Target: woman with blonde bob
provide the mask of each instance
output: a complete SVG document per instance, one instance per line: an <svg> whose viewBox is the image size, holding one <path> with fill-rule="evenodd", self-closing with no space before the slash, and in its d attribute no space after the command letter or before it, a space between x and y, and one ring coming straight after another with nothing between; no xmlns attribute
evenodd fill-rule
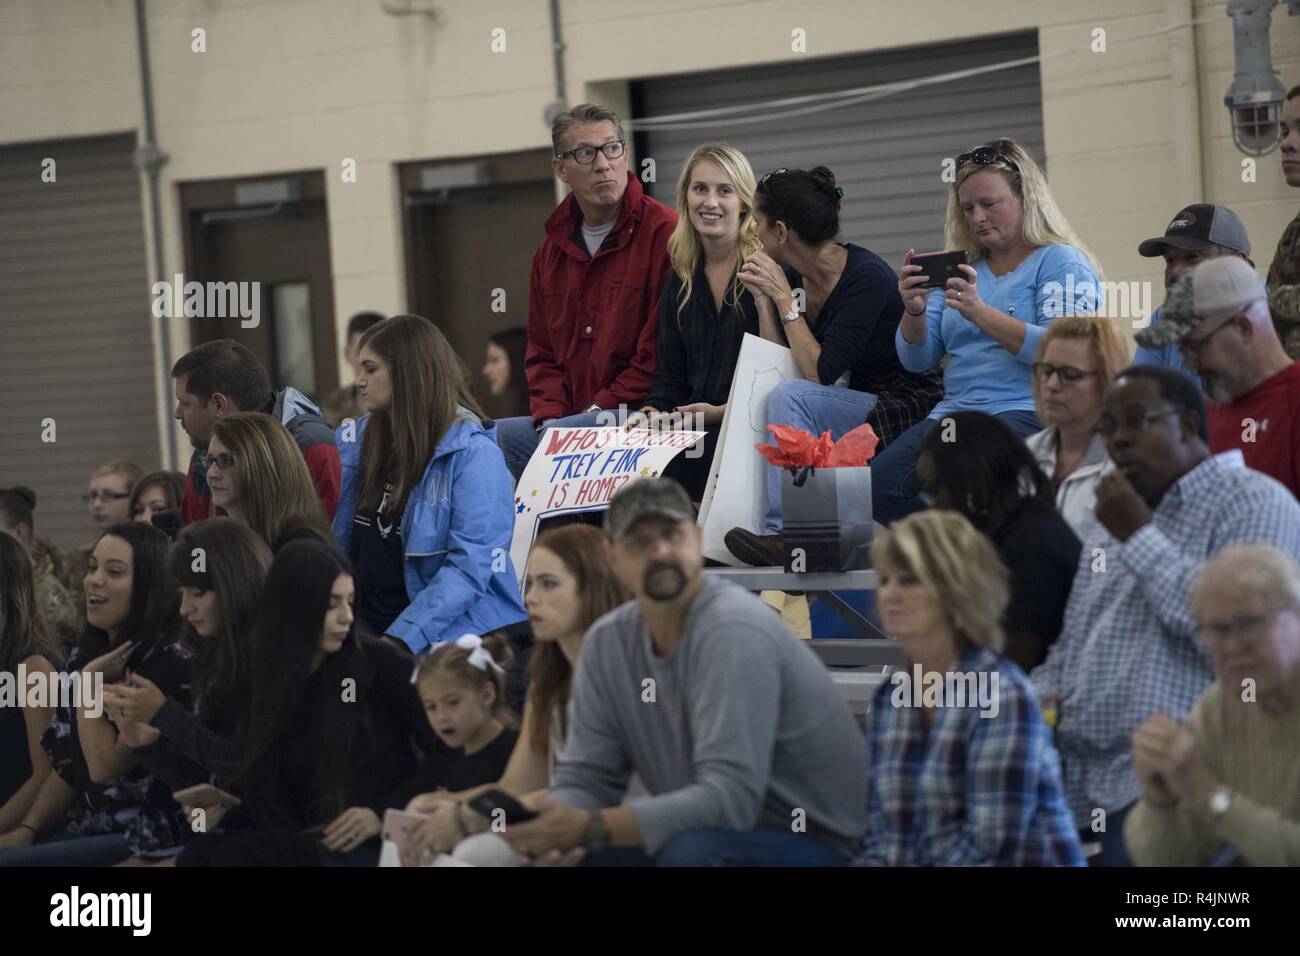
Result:
<svg viewBox="0 0 1300 956"><path fill-rule="evenodd" d="M905 308L894 343L903 366L914 372L936 368L945 357L943 398L933 410L872 462L872 492L875 519L886 524L922 508L915 470L916 453L925 434L953 411L977 411L997 417L1023 438L1043 428L1036 416L1031 371L1042 335L1051 322L1062 316L1095 313L1100 269L1055 203L1041 169L1021 145L1009 139L997 139L957 156L955 180L947 196L946 249L965 252L968 259L940 288L929 288L921 266L911 263L915 250L907 251L898 286Z"/></svg>
<svg viewBox="0 0 1300 956"><path fill-rule="evenodd" d="M897 522L873 544L873 562L878 578L878 603L885 631L900 642L909 663L876 690L867 719L869 828L861 846L860 865L993 865L1024 866L1084 865L1083 854L1063 790L1059 760L1029 681L1016 665L1000 655L1005 639L1000 621L1008 598L1007 574L991 542L955 511L925 511Z"/></svg>
<svg viewBox="0 0 1300 956"><path fill-rule="evenodd" d="M1096 486L1102 476L1114 468L1097 427L1101 412L1102 395L1119 372L1129 364L1129 346L1112 319L1097 316L1064 316L1050 324L1041 337L1034 367L1033 390L1038 417L1047 427L1026 440L1027 446L1051 481L1057 509L1082 542L1098 524L1094 513Z"/></svg>
<svg viewBox="0 0 1300 956"><path fill-rule="evenodd" d="M629 424L649 423L652 427L681 427L707 430L703 442L675 458L664 474L681 482L694 500L702 500L744 334L760 332L754 297L738 280L738 269L759 246L754 217L756 180L747 158L732 145L717 143L697 146L686 160L676 188L677 223L666 244L673 270L661 295L658 334L658 358L652 388L640 415Z"/></svg>
<svg viewBox="0 0 1300 956"><path fill-rule="evenodd" d="M207 478L214 506L222 509L225 514L249 526L274 552L294 538L312 535L329 543L329 525L306 463L291 433L275 418L259 412L239 412L226 416L215 423L206 458Z"/></svg>

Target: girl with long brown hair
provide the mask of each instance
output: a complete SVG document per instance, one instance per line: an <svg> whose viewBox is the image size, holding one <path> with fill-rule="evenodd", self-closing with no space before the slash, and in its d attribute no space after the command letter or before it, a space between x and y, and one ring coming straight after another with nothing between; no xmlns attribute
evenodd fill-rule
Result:
<svg viewBox="0 0 1300 956"><path fill-rule="evenodd" d="M354 425L346 424L335 434L342 464L342 499L333 523L334 538L356 566L358 631L390 638L417 652L468 633L485 634L521 623L526 617L509 554L514 524L514 485L495 437L495 426L484 418L470 392L465 365L433 323L417 315L395 315L375 325L361 338L358 388L369 414Z"/></svg>
<svg viewBox="0 0 1300 956"><path fill-rule="evenodd" d="M465 802L493 786L518 797L548 787L555 758L565 739L564 719L572 677L587 629L599 618L630 598L613 571L604 534L591 525L573 524L543 532L531 551L525 582L525 598L536 643L529 664L528 692L519 740L498 783L456 793L425 794L412 800L408 810L430 814L400 849L404 865L418 865L426 854L456 850L457 856L484 865L513 865L518 861L505 843L487 832L489 822L468 809Z"/></svg>

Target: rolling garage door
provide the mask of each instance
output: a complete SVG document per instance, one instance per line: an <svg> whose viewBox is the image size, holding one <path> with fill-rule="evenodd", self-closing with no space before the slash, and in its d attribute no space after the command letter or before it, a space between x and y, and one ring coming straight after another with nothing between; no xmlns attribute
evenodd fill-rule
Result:
<svg viewBox="0 0 1300 956"><path fill-rule="evenodd" d="M842 108L741 125L704 122L697 128L636 133L637 158L654 157L657 182L646 187L657 199L670 204L683 161L693 147L705 141L728 141L746 153L758 177L771 168L829 166L844 190L841 220L843 239L871 248L897 269L909 246L925 252L942 248L945 201L940 162L994 136L1009 136L1024 144L1037 161L1044 160L1039 65L1035 63L918 89ZM634 115L649 118L897 82L1038 55L1037 33L1029 32L939 45L803 61L796 57L768 65L648 79L632 84Z"/></svg>
<svg viewBox="0 0 1300 956"><path fill-rule="evenodd" d="M133 134L0 147L0 485L26 484L38 492L37 529L63 549L92 539L92 526L80 498L91 470L104 461L126 457L148 472L159 465L150 309L139 177L132 163ZM56 159L56 183L42 182L42 160ZM56 442L42 442L42 420L55 419Z"/></svg>

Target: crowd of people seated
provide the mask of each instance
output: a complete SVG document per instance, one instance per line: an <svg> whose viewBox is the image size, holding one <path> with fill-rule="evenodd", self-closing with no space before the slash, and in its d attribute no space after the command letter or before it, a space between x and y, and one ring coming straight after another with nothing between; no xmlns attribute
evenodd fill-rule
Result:
<svg viewBox="0 0 1300 956"><path fill-rule="evenodd" d="M705 142L687 156L670 208L643 193L616 113L588 103L558 114L552 127L554 174L572 190L546 222L532 265L527 327L494 334L483 367L492 413L475 399L467 365L432 321L362 312L348 324L345 354L356 380L320 402L273 383L257 357L230 338L201 343L174 364L175 416L194 446L185 475L114 459L92 471L84 498L97 536L63 556L37 529L37 493L20 482L0 489L0 865L1009 866L1300 864L1300 429L1297 425L1300 215L1281 238L1266 284L1254 271L1247 229L1229 208L1197 202L1137 251L1165 261L1166 299L1130 347L1117 318L1105 314L1101 265L1067 223L1036 160L1013 139L992 139L959 156L946 195L945 247L966 258L939 284L909 253L897 266L839 236L842 190L830 168L755 170L735 146ZM789 348L798 375L771 390L765 420L837 437L868 423L880 441L871 467L877 614L906 662L887 671L859 725L820 660L759 597L706 570L698 517L745 334ZM698 428L698 452L618 490L602 521L548 527L518 568L511 559L516 482L550 427ZM768 467L761 527L732 529L725 545L744 564L782 563L781 470ZM1284 175L1300 189L1300 86L1285 101Z"/></svg>

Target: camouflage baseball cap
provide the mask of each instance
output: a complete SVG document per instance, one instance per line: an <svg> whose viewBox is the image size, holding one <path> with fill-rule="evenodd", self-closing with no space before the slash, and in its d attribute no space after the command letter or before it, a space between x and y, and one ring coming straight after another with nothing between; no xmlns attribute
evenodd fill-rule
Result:
<svg viewBox="0 0 1300 956"><path fill-rule="evenodd" d="M1138 343L1147 348L1156 348L1180 340L1206 319L1227 318L1257 300L1268 298L1264 282L1244 260L1234 256L1207 260L1182 273L1169 288L1160 321L1134 334Z"/></svg>
<svg viewBox="0 0 1300 956"><path fill-rule="evenodd" d="M650 516L662 517L674 521L696 521L696 514L689 496L681 485L669 478L646 478L632 481L616 492L611 501L604 523L605 530L611 539L616 540L622 537L642 518Z"/></svg>

